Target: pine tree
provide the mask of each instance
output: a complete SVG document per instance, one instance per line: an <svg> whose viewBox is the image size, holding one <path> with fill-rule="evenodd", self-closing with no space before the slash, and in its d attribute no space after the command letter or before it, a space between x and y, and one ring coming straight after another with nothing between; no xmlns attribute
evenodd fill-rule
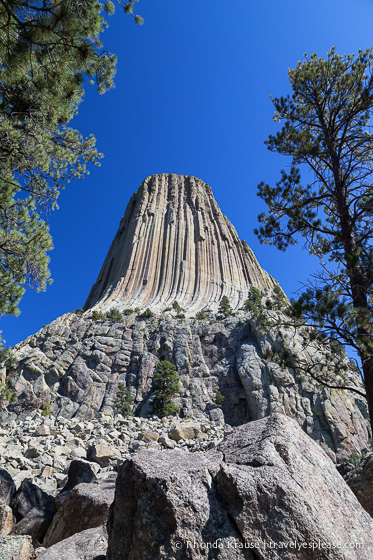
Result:
<svg viewBox="0 0 373 560"><path fill-rule="evenodd" d="M112 320L120 321L123 319L123 315L119 310L119 309L112 307L106 314L106 318Z"/></svg>
<svg viewBox="0 0 373 560"><path fill-rule="evenodd" d="M282 171L280 181L273 188L263 182L259 186L259 195L269 206L269 213L260 215L261 228L256 231L261 242L273 244L282 251L302 237L310 253L319 257L321 266L304 291L292 304L292 315L296 322L314 326L309 336L321 342L327 337L353 348L359 355L372 427L373 423L373 232L372 210L373 206L373 140L370 123L373 106L373 51L369 49L356 55L339 56L333 48L326 59L318 58L315 53L288 72L293 94L273 99L276 122L285 121L281 130L266 142L269 150L292 157L292 166L289 172ZM314 174L311 184L301 183L300 165L304 165Z"/></svg>
<svg viewBox="0 0 373 560"><path fill-rule="evenodd" d="M203 309L196 313L196 319L199 320L203 320L207 319L207 314L205 310Z"/></svg>
<svg viewBox="0 0 373 560"><path fill-rule="evenodd" d="M0 4L0 314L17 314L19 302L27 284L38 290L44 290L50 279L47 253L52 247L52 241L44 217L46 211L56 208L59 192L67 182L86 175L88 163L98 164L102 155L97 152L93 135L86 138L67 125L76 113L83 96L85 78L96 85L101 94L113 86L116 58L102 47L100 36L106 25L103 15L103 6L98 0L65 0L55 1L2 0ZM132 13L134 0L120 4L127 12ZM106 2L106 13L112 13L114 6L112 2Z"/></svg>
<svg viewBox="0 0 373 560"><path fill-rule="evenodd" d="M119 383L118 387L117 396L114 405L115 411L121 414L126 417L132 414L133 399L131 395L130 389L123 383Z"/></svg>
<svg viewBox="0 0 373 560"><path fill-rule="evenodd" d="M165 360L158 363L156 369L154 378L153 387L155 394L155 399L153 405L154 412L159 416L174 415L178 414L179 410L172 401L172 399L180 390L179 381L179 377L177 373L176 366L170 362Z"/></svg>
<svg viewBox="0 0 373 560"><path fill-rule="evenodd" d="M219 314L223 315L225 317L231 316L233 312L231 306L230 302L227 296L223 296L220 302L219 309Z"/></svg>

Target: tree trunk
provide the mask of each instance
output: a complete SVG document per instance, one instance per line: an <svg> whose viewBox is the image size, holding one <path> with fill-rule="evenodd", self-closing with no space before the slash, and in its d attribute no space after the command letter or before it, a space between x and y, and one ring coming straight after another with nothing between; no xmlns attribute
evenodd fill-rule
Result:
<svg viewBox="0 0 373 560"><path fill-rule="evenodd" d="M364 381L369 414L370 423L372 435L373 437L373 359L372 355L367 357L362 357L362 366L364 377Z"/></svg>

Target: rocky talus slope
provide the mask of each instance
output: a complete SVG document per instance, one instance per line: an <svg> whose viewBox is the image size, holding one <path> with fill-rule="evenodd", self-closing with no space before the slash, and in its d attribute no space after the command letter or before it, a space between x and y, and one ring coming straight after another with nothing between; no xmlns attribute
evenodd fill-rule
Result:
<svg viewBox="0 0 373 560"><path fill-rule="evenodd" d="M94 472L98 475L113 471L124 458L135 453L151 450L174 449L186 449L192 452L207 450L218 443L233 430L231 426L205 420L199 422L171 417L160 419L156 417L146 418L129 417L124 419L119 413L114 418L100 414L91 420L67 419L62 417L46 416L35 410L24 419L11 420L0 429L0 467L6 470L12 477L17 488L25 480L29 480L48 493L55 495L67 482L67 472L72 460L86 459L94 462Z"/></svg>
<svg viewBox="0 0 373 560"><path fill-rule="evenodd" d="M373 553L373 520L360 504L325 453L301 429L295 420L278 413L236 428L221 441L204 452L191 452L192 441L200 438L206 426L183 423L169 431L169 441L185 445L171 449L164 445L155 447L157 431L142 433L143 447L118 459L101 444L96 445L90 461L80 458L72 460L61 489L48 494L26 478L17 489L8 473L0 468L0 532L9 536L0 537L0 556L2 560L159 560L241 559L254 560L370 560ZM83 421L70 429L88 430ZM40 418L36 417L28 422L37 426ZM120 431L124 420L120 418L116 430ZM161 429L165 430L169 420L165 418ZM118 463L114 471L112 463L113 459Z"/></svg>
<svg viewBox="0 0 373 560"><path fill-rule="evenodd" d="M169 312L147 319L132 315L119 322L112 320L94 321L87 315L66 314L13 348L13 355L3 372L19 401L10 405L4 417L26 415L34 409L49 406L54 416L89 420L99 413L113 416L119 383L125 383L129 388L134 401L134 413L143 417L151 414L154 395L152 387L155 369L158 362L164 359L176 364L180 380L180 392L174 400L184 417L223 422L234 425L261 418L275 412L281 412L295 418L305 431L320 443L334 461L346 459L352 452L366 447L369 436L365 401L357 395L341 390L332 390L318 386L310 378L300 377L290 368L286 368L266 358L268 350L278 351L278 341L269 333L261 334L250 314L241 311L237 316L222 320L177 319L175 313ZM221 409L215 404L217 391L224 397Z"/></svg>
<svg viewBox="0 0 373 560"><path fill-rule="evenodd" d="M114 306L121 310L128 308L149 308L154 311L161 311L170 306L176 300L185 310L185 315L191 315L204 308L217 311L221 298L227 295L234 310L242 306L252 285L262 289L272 289L277 283L259 265L251 249L239 239L237 232L226 216L222 213L212 193L211 187L196 177L171 174L160 174L146 178L138 190L131 198L97 280L92 289L85 305L85 309L91 308L104 311Z"/></svg>

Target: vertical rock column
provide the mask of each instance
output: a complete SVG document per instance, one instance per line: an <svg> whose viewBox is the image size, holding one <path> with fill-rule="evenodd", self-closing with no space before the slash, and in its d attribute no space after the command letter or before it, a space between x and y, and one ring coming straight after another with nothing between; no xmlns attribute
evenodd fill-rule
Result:
<svg viewBox="0 0 373 560"><path fill-rule="evenodd" d="M176 299L189 315L205 307L215 311L224 295L228 297L234 309L242 306L252 285L262 289L274 287L275 282L259 265L251 250L240 240L234 227L222 213L212 193L211 187L195 177L170 174L161 174L148 177L137 192L131 198L97 280L92 288L84 309L93 308L104 311L112 307L120 309L138 307L161 311L172 304Z"/></svg>

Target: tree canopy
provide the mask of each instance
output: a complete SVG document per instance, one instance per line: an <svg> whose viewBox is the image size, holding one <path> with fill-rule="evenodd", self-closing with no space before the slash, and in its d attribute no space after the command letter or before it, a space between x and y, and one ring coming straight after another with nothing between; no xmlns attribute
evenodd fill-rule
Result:
<svg viewBox="0 0 373 560"><path fill-rule="evenodd" d="M155 394L155 398L153 404L153 409L154 413L161 417L169 415L177 415L179 412L179 408L172 402L172 398L180 391L179 381L179 377L177 373L177 367L169 361L165 360L159 362L156 367L153 383L153 389Z"/></svg>
<svg viewBox="0 0 373 560"><path fill-rule="evenodd" d="M87 173L87 163L98 164L102 155L97 152L93 135L86 138L67 125L76 113L87 83L95 83L100 94L113 86L116 61L115 56L103 49L100 36L106 25L102 4L96 0L0 0L0 313L16 314L26 283L37 289L44 289L50 278L47 253L53 245L45 219L47 211L57 207L57 200L60 190L66 183ZM120 4L126 13L132 13L135 0ZM105 6L106 13L113 13L114 4L108 1ZM135 16L135 22L142 23L140 16Z"/></svg>
<svg viewBox="0 0 373 560"><path fill-rule="evenodd" d="M288 71L293 94L273 99L275 110L274 121L284 123L280 131L270 137L266 143L269 150L291 157L292 165L288 171L281 171L281 177L274 187L261 182L258 194L268 205L269 211L258 216L261 226L256 232L261 242L273 244L282 251L302 238L308 251L318 257L321 265L318 273L314 274L302 294L292 302L292 315L316 327L320 338L327 336L352 347L358 354L363 375L371 421L373 417L373 240L373 139L371 127L371 117L373 105L373 51L369 49L358 54L341 56L332 48L325 60L315 54L298 63L296 68ZM301 167L311 172L310 183L301 182Z"/></svg>

